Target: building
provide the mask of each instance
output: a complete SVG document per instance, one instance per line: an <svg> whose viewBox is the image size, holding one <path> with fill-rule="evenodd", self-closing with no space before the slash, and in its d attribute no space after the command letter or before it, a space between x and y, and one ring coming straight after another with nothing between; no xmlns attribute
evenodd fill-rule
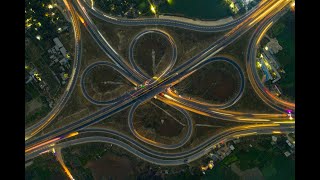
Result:
<svg viewBox="0 0 320 180"><path fill-rule="evenodd" d="M60 50L58 46L54 46L54 50L56 50L53 52L59 52Z"/></svg>
<svg viewBox="0 0 320 180"><path fill-rule="evenodd" d="M64 73L65 71L64 67L62 66L59 67L60 70L62 70L60 71Z"/></svg>
<svg viewBox="0 0 320 180"><path fill-rule="evenodd" d="M61 77L63 81L66 81L68 77L68 76L65 75L65 72L61 72L63 73L60 73L60 77Z"/></svg>
<svg viewBox="0 0 320 180"><path fill-rule="evenodd" d="M63 47L59 49L61 50L60 51L63 56L63 57L67 57L67 52L65 48Z"/></svg>
<svg viewBox="0 0 320 180"><path fill-rule="evenodd" d="M269 38L270 41L267 43L267 47L268 47L271 53L271 54L275 54L279 52L279 51L283 49L280 45L276 39L277 38Z"/></svg>
<svg viewBox="0 0 320 180"><path fill-rule="evenodd" d="M237 10L238 12L241 8L238 3L235 3L235 7Z"/></svg>
<svg viewBox="0 0 320 180"><path fill-rule="evenodd" d="M240 142L240 139L236 139L232 141L235 143L236 144Z"/></svg>
<svg viewBox="0 0 320 180"><path fill-rule="evenodd" d="M267 48L264 48L263 51L265 51L261 54L260 58L260 62L262 65L262 69L266 75L267 77L266 81L267 80L272 80L273 83L277 82L280 78L281 80L281 76L277 70L278 69L273 66L275 66L279 68L279 66L277 62L275 61L273 56L269 53L266 53L264 52L268 50L264 50ZM269 71L274 72L272 73L276 76L274 79L271 75Z"/></svg>
<svg viewBox="0 0 320 180"><path fill-rule="evenodd" d="M233 145L230 145L230 149L233 151L235 148Z"/></svg>
<svg viewBox="0 0 320 180"><path fill-rule="evenodd" d="M28 74L29 75L25 76L25 84L27 84L31 82L32 81L32 77Z"/></svg>
<svg viewBox="0 0 320 180"><path fill-rule="evenodd" d="M43 89L45 88L47 84L43 81L42 80L39 84L40 88Z"/></svg>
<svg viewBox="0 0 320 180"><path fill-rule="evenodd" d="M266 77L266 81L271 80L272 80L272 77L270 73L262 59L263 58L258 59L260 60L261 66L262 69Z"/></svg>
<svg viewBox="0 0 320 180"><path fill-rule="evenodd" d="M291 153L287 151L283 154L287 157L291 155Z"/></svg>
<svg viewBox="0 0 320 180"><path fill-rule="evenodd" d="M274 59L276 59L272 53L270 51L267 45L264 49L263 47L263 54L265 58L266 56L266 58L270 64L271 65L276 69L279 69L280 67L279 63Z"/></svg>
<svg viewBox="0 0 320 180"><path fill-rule="evenodd" d="M66 58L61 59L59 62L61 65L66 65L68 61Z"/></svg>
<svg viewBox="0 0 320 180"><path fill-rule="evenodd" d="M60 40L56 37L56 38L53 39L54 42L58 48L59 50L59 48L63 47L63 46Z"/></svg>

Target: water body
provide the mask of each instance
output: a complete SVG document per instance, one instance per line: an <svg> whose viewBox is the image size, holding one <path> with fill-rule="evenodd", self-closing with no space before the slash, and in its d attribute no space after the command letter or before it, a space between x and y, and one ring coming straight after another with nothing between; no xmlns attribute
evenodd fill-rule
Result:
<svg viewBox="0 0 320 180"><path fill-rule="evenodd" d="M217 20L231 16L232 16L232 13L228 6L225 2L224 0L169 0L165 3L164 3L158 7L160 14L164 14L182 16L190 18L195 18L209 20Z"/></svg>

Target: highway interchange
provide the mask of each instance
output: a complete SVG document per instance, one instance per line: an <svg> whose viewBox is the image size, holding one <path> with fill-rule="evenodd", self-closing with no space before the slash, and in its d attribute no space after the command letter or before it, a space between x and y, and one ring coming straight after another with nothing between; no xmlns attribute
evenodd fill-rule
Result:
<svg viewBox="0 0 320 180"><path fill-rule="evenodd" d="M200 158L211 150L214 145L222 141L226 141L246 135L271 134L276 132L287 133L295 131L294 120L295 105L276 98L265 88L258 78L254 63L257 47L261 38L271 26L287 9L291 1L287 0L263 0L253 9L231 22L216 26L207 26L191 24L174 20L169 20L153 18L139 19L126 19L109 16L94 8L93 4L84 0L63 0L66 6L72 21L75 39L75 56L72 74L64 94L52 111L43 119L26 130L25 153L25 161L28 161L53 148L63 148L79 144L93 142L101 142L114 144L151 163L162 165L178 165L188 163ZM129 61L125 60L109 43L101 33L90 17L89 14L109 23L125 26L143 26L158 25L169 26L203 32L214 32L227 31L224 35L199 53L173 69L177 56L177 48L172 37L164 31L152 28L141 32L133 39L129 49ZM239 91L235 98L224 104L211 104L181 97L172 90L173 86L200 69L207 64L215 61L224 61L234 66L239 73L240 81ZM163 144L148 139L137 133L133 125L133 116L136 108L150 99L156 99L173 107L185 116L187 132L178 144ZM172 46L172 59L166 69L157 77L150 77L139 68L134 61L132 53L137 39L148 33L157 33L165 36ZM108 66L116 70L135 86L145 84L145 88L137 88L109 101L98 101L89 96L86 90L84 80L89 71L96 66ZM80 75L80 85L84 96L89 102L99 105L108 105L89 115L45 134L39 135L42 130L51 123L63 108L73 91ZM210 137L206 140L193 148L177 153L172 153L157 151L144 144L147 144L165 150L173 150L184 146L190 140L194 127L190 116L187 111L225 121L241 122L238 127L233 127ZM256 28L250 40L246 60L246 70L251 84L244 84L245 74L239 65L229 58L215 55L236 40L253 27ZM79 70L81 62L81 40L80 25L83 25L100 48L114 63L100 61L90 65L79 75ZM245 88L245 87L251 85L262 101L280 113L276 114L256 114L232 111L226 109L240 100ZM89 127L129 107L128 126L135 139L111 129ZM288 119L288 109L292 114L293 119ZM74 137L74 133L81 134L81 137Z"/></svg>

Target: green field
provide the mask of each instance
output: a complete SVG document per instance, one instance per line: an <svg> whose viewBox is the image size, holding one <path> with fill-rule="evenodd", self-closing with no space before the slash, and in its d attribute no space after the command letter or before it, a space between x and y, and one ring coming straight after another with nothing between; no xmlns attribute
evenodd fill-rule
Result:
<svg viewBox="0 0 320 180"><path fill-rule="evenodd" d="M284 96L288 96L289 98L294 100L295 94L295 15L294 13L290 11L280 18L278 22L269 30L268 34L270 34L269 36L273 38L273 37L277 38L278 42L282 46L283 50L279 51L275 56L282 67L284 68L285 72L286 72L278 82L283 92Z"/></svg>
<svg viewBox="0 0 320 180"><path fill-rule="evenodd" d="M170 0L172 1L171 5L170 3L163 3L163 4L159 6L159 13L162 14L170 14L179 15L191 18L208 19L212 20L216 20L227 17L232 16L232 13L230 9L224 0L202 0L198 1L192 0Z"/></svg>
<svg viewBox="0 0 320 180"><path fill-rule="evenodd" d="M46 153L34 159L32 164L29 166L25 168L25 180L35 180L52 179L67 180L68 178L66 174L64 172L61 166L52 153Z"/></svg>
<svg viewBox="0 0 320 180"><path fill-rule="evenodd" d="M236 162L242 171L253 168L258 167L266 180L291 180L295 179L295 161L290 158L285 157L283 153L275 146L272 146L270 143L271 138L260 141L257 145L253 145L251 149L248 144L239 146L235 145L236 150L233 152L221 162L217 163L215 168L211 171L207 171L205 179L240 179L234 177L230 175L233 173L229 167L228 167L231 163ZM237 176L236 174L233 175Z"/></svg>
<svg viewBox="0 0 320 180"><path fill-rule="evenodd" d="M228 17L233 15L230 9L228 4L223 0L203 0L199 1L191 0L165 0L160 2L156 7L157 14L166 14L182 16L190 18L206 19L215 20ZM118 16L118 15L131 18L138 16L154 16L150 9L150 3L146 0L128 0L123 3L122 1L112 0L107 1L101 0L95 0L95 6L105 12L113 15Z"/></svg>

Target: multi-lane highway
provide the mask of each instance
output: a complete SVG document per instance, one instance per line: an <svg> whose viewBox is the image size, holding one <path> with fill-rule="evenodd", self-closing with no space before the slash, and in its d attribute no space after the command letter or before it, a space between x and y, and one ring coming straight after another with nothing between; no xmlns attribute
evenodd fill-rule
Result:
<svg viewBox="0 0 320 180"><path fill-rule="evenodd" d="M116 145L141 158L151 163L162 165L179 165L187 163L198 159L212 150L214 145L234 139L245 136L261 134L272 134L276 132L285 133L290 133L294 131L294 126L288 126L280 127L273 125L263 125L245 126L233 128L222 132L211 137L207 140L200 144L188 150L182 151L183 152L168 153L155 150L138 142L134 139L117 131L107 129L97 128L92 128L83 130L79 133L83 134L90 133L96 134L95 136L89 135L87 137L83 137L63 142L56 145L57 147L62 148L74 145L92 142L96 142L109 143ZM53 147L47 147L26 155L26 161L38 156L42 152L44 152ZM111 135L117 137L115 138L105 137L107 135Z"/></svg>
<svg viewBox="0 0 320 180"><path fill-rule="evenodd" d="M78 17L94 40L105 53L115 63L97 62L88 66L84 71L80 83L84 95L91 103L110 105L76 121L40 136L28 139L40 131L53 119L55 115L38 123L40 128L34 128L26 134L26 160L32 159L50 148L55 146L61 148L77 144L92 142L104 142L114 144L149 162L161 165L175 165L184 164L197 159L209 152L214 144L248 134L271 134L275 131L290 132L294 131L294 120L288 120L287 114L257 114L231 111L222 109L232 105L240 99L245 88L243 70L233 61L224 57L212 57L258 24L258 28L263 27L266 22L283 12L281 11L291 2L287 0L273 0L263 1L255 8L243 16L227 24L216 26L204 26L185 23L171 20L149 19L128 20L109 16L90 6L81 0L75 0L71 3L65 0L66 5L75 22L73 22L76 40L76 57L80 59L81 54ZM176 59L176 47L172 37L164 31L156 31L152 29L142 32L135 37L130 48L132 50L137 39L146 33L161 33L166 36L172 46L173 58L163 73L158 78L151 78L146 75L134 64L133 55L127 62L108 42L91 19L87 11L107 22L124 25L161 25L178 27L198 31L224 31L230 29L226 34L199 53L174 69L172 68ZM205 103L181 98L173 93L170 88L212 61L226 61L234 66L238 70L241 82L239 92L233 100L223 105L212 105ZM187 130L186 134L177 144L169 145L152 141L140 135L133 127L133 115L137 107L151 98L155 98L174 107L185 115L187 121L186 126ZM86 91L84 82L85 76L97 65L105 65L115 69L135 86L148 81L144 88L132 90L110 101L100 102L91 98ZM176 149L186 144L192 135L193 129L192 119L185 110L222 120L240 122L249 124L230 128L209 138L198 146L179 154L157 152L138 141L163 149ZM116 131L87 127L97 123L131 106L128 119L128 125L135 139L126 136ZM71 94L78 75L77 65L74 70L74 79L70 79L67 89ZM97 134L110 134L117 137L117 139L103 136L97 136ZM74 137L73 131L89 137ZM254 48L251 42L249 49ZM76 14L73 8L77 10Z"/></svg>

